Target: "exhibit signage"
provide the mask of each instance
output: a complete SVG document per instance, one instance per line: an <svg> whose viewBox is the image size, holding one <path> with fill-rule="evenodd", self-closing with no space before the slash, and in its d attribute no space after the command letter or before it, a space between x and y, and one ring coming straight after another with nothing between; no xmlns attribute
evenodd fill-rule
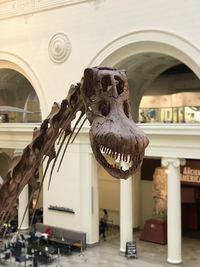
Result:
<svg viewBox="0 0 200 267"><path fill-rule="evenodd" d="M137 258L137 253L136 242L134 241L128 241L130 242L126 242L126 251L125 255L129 258Z"/></svg>
<svg viewBox="0 0 200 267"><path fill-rule="evenodd" d="M181 181L191 182L200 183L200 169L193 169L189 167L184 167L183 170Z"/></svg>

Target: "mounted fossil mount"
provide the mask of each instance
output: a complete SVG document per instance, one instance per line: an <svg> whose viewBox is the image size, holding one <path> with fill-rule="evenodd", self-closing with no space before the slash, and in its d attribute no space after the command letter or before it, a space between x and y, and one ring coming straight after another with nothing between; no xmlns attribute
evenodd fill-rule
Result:
<svg viewBox="0 0 200 267"><path fill-rule="evenodd" d="M38 178L39 168L46 158L48 159L42 182L39 184L40 190L50 163L53 159L50 175L49 183L50 183L53 171L60 154L62 146L65 146L59 165L60 166L69 143L73 141L80 130L86 119L88 119L91 125L90 134L91 147L97 160L108 173L117 178L122 179L126 179L136 171L141 166L145 149L148 144L148 140L144 133L136 126L132 119L130 110L128 84L126 75L124 71L107 68L99 68L95 67L84 71L84 75L80 83L71 86L67 97L62 101L61 105L54 103L52 110L48 117L43 121L40 128L34 130L32 142L24 149L21 156L15 158L3 184L0 186L0 225L6 222L16 214L18 198L25 185L29 184L31 188L30 202L34 193L38 188ZM109 163L108 156L114 160L124 161L130 164L130 167L126 170ZM77 111L81 113L73 128L71 124L76 118ZM75 134L75 130L84 116L86 117ZM56 152L55 145L58 141L59 146Z"/></svg>

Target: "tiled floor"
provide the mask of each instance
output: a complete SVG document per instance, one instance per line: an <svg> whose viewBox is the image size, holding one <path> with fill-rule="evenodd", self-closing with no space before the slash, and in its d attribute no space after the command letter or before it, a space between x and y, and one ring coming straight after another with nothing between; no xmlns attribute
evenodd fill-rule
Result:
<svg viewBox="0 0 200 267"><path fill-rule="evenodd" d="M53 267L58 266L67 267L71 266L84 267L94 267L98 266L105 267L146 267L157 267L166 266L167 250L167 246L165 246L148 242L140 241L138 237L140 233L134 233L134 238L137 243L137 250L138 258L136 259L132 258L128 260L124 255L120 255L119 250L119 235L115 233L115 235L108 236L106 241L101 240L99 244L95 247L89 248L81 255L80 253L76 252L69 256L61 256L57 258L50 264L47 265ZM197 239L183 237L183 248L182 252L183 258L183 267L200 267L200 239L196 238ZM20 264L22 265L7 262L7 266L25 266L24 264ZM41 266L47 266L45 265L38 265Z"/></svg>
<svg viewBox="0 0 200 267"><path fill-rule="evenodd" d="M60 257L60 264L64 267L72 266L87 267L101 266L102 267L127 267L131 266L138 267L157 267L166 266L167 252L167 246L165 246L148 242L140 241L138 237L140 233L136 233L134 236L137 243L138 259L127 259L124 255L120 255L119 250L119 235L111 236L107 238L107 241L102 241L96 246L92 248L88 248L86 252L85 250L83 257L76 253L71 256L67 257ZM182 251L184 267L200 267L200 239L194 239L183 237L183 249ZM56 266L55 261L51 266Z"/></svg>

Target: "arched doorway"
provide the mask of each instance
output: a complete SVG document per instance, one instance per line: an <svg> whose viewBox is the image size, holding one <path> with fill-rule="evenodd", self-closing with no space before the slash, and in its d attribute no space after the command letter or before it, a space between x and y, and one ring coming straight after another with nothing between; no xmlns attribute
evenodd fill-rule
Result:
<svg viewBox="0 0 200 267"><path fill-rule="evenodd" d="M150 30L146 30L128 34L115 40L102 49L99 53L91 62L89 66L96 65L115 67L122 69L126 69L129 80L132 107L134 120L137 121L139 116L139 107L142 98L146 91L147 92L151 85L162 75L166 75L167 71L178 69L179 66L190 69L197 80L200 76L199 64L200 60L200 54L197 48L191 43L179 36L170 33ZM175 260L171 262L181 263L181 259ZM160 157L162 157L161 153Z"/></svg>
<svg viewBox="0 0 200 267"><path fill-rule="evenodd" d="M10 64L5 66L3 61L2 65L0 61L0 121L2 132L5 132L11 130L15 137L12 143L12 138L7 140L6 145L3 140L5 138L2 134L1 143L1 147L2 155L8 155L9 159L6 164L1 164L0 168L0 172L3 179L6 177L8 171L12 166L12 159L16 156L20 156L23 150L27 144L24 145L21 139L23 135L26 130L26 126L31 126L31 124L33 129L36 124L41 122L41 113L40 102L36 92L31 83L19 68L12 68L13 64ZM22 215L18 217L19 225L23 222L20 221L25 211L25 208L28 203L28 190L29 192L28 187L26 192L27 196L19 203L18 214ZM42 196L37 207L42 208ZM34 205L34 198L29 208L32 208ZM20 208L20 203L23 203L23 208ZM17 134L18 132L17 128L20 129L20 134ZM42 177L42 171L41 169L40 178ZM37 194L33 197L36 198ZM27 212L27 218L29 216ZM5 161L1 160L2 163ZM5 130L8 128L10 130ZM17 222L17 217L15 219Z"/></svg>
<svg viewBox="0 0 200 267"><path fill-rule="evenodd" d="M180 64L186 66L199 78L200 76L199 64L200 60L200 54L198 49L191 43L180 36L167 32L155 30L142 30L144 31L133 32L118 38L110 43L100 51L94 59L90 62L89 66L97 65L121 68L126 70L129 81L131 97L132 109L133 113L133 117L137 122L138 118L138 108L142 97L145 91L156 78L169 69Z"/></svg>

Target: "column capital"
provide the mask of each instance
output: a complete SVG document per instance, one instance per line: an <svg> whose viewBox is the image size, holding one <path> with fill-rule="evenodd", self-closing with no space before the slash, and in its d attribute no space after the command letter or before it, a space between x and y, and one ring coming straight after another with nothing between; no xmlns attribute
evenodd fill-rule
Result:
<svg viewBox="0 0 200 267"><path fill-rule="evenodd" d="M168 166L171 164L175 167L177 167L185 165L186 161L185 159L173 158L162 158L161 162L163 166L167 167Z"/></svg>

